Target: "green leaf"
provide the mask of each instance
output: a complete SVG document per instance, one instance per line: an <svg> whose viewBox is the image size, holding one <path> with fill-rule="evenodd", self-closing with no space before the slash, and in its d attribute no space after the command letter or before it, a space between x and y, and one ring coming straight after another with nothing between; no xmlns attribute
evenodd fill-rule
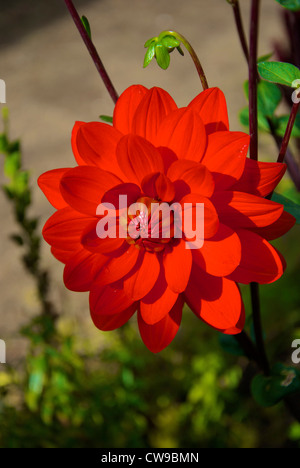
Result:
<svg viewBox="0 0 300 468"><path fill-rule="evenodd" d="M157 44L155 48L155 54L157 62L160 67L165 70L169 67L170 63L170 56L168 51L166 47L160 44Z"/></svg>
<svg viewBox="0 0 300 468"><path fill-rule="evenodd" d="M184 53L181 47L179 46L178 45L177 49L180 54L180 55L184 56Z"/></svg>
<svg viewBox="0 0 300 468"><path fill-rule="evenodd" d="M150 39L144 44L145 49L146 48L147 48L153 43L157 43L157 37L154 37Z"/></svg>
<svg viewBox="0 0 300 468"><path fill-rule="evenodd" d="M21 165L21 155L19 152L15 152L6 157L4 165L4 172L6 177L11 179L14 178Z"/></svg>
<svg viewBox="0 0 300 468"><path fill-rule="evenodd" d="M258 128L260 131L270 133L270 125L268 119L272 119L274 117L274 113L278 106L282 98L282 94L279 88L276 84L264 81L260 81L258 85L257 91L258 99ZM247 106L246 108L242 109L239 115L240 121L244 127L249 128L249 110ZM244 91L247 98L249 100L249 83L247 80L244 84Z"/></svg>
<svg viewBox="0 0 300 468"><path fill-rule="evenodd" d="M258 112L258 128L260 131L269 133L270 131L270 127L267 118L260 112ZM246 107L240 111L239 115L239 119L242 125L248 129L249 129L249 109L250 108Z"/></svg>
<svg viewBox="0 0 300 468"><path fill-rule="evenodd" d="M113 117L111 116L104 115L100 115L99 118L103 121L107 123L113 123Z"/></svg>
<svg viewBox="0 0 300 468"><path fill-rule="evenodd" d="M258 64L258 70L260 74L263 79L275 83L280 84L291 87L296 87L294 83L295 81L300 79L300 70L292 64L280 62L262 62Z"/></svg>
<svg viewBox="0 0 300 468"><path fill-rule="evenodd" d="M297 225L298 224L300 224L300 205L299 205L286 197L282 195L275 192L272 196L272 201L276 202L283 205L285 210L293 216L295 217Z"/></svg>
<svg viewBox="0 0 300 468"><path fill-rule="evenodd" d="M90 39L92 38L91 32L91 28L88 20L85 16L82 16L81 20Z"/></svg>
<svg viewBox="0 0 300 468"><path fill-rule="evenodd" d="M166 47L172 49L180 46L180 41L174 37L172 36L166 36L161 39L160 43Z"/></svg>
<svg viewBox="0 0 300 468"><path fill-rule="evenodd" d="M270 376L258 375L252 380L251 387L252 395L257 403L264 407L269 407L273 406L287 396L300 392L300 371L292 367L287 367L279 363L273 367Z"/></svg>
<svg viewBox="0 0 300 468"><path fill-rule="evenodd" d="M257 59L257 63L265 62L269 60L273 55L273 52L272 52L268 54L266 54L262 56Z"/></svg>
<svg viewBox="0 0 300 468"><path fill-rule="evenodd" d="M277 85L266 81L261 81L258 85L258 111L264 115L270 117L273 115L278 106L280 102L282 97L282 93Z"/></svg>
<svg viewBox="0 0 300 468"><path fill-rule="evenodd" d="M286 8L293 11L299 11L300 9L300 0L275 0L279 3L285 8Z"/></svg>
<svg viewBox="0 0 300 468"><path fill-rule="evenodd" d="M290 115L284 115L279 117L273 116L272 118L272 122L274 126L277 135L281 137L284 137L287 126L289 119ZM291 135L296 138L300 138L300 115L297 115L296 118Z"/></svg>
<svg viewBox="0 0 300 468"><path fill-rule="evenodd" d="M258 100L258 112L265 116L271 117L274 113L280 102L282 97L282 94L279 88L276 84L265 81L260 81L257 88ZM249 83L247 80L244 84L244 89L247 99L249 99Z"/></svg>
<svg viewBox="0 0 300 468"><path fill-rule="evenodd" d="M152 42L148 48L148 49L145 55L143 66L145 68L147 67L155 56L155 52L156 44L155 42Z"/></svg>

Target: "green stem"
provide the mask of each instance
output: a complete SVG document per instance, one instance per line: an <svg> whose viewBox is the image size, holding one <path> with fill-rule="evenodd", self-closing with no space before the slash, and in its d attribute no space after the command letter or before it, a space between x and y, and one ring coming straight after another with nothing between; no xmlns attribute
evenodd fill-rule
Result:
<svg viewBox="0 0 300 468"><path fill-rule="evenodd" d="M184 36L177 32L173 31L163 31L160 35L159 37L162 38L165 36L172 36L177 39L182 43L189 53L193 61L197 71L202 84L203 90L205 90L209 88L208 84L203 68L199 59L195 51L189 42Z"/></svg>

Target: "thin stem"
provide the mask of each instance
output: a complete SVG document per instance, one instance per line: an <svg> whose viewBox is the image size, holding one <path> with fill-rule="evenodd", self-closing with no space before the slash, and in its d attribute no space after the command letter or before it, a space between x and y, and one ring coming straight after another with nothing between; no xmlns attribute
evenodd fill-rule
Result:
<svg viewBox="0 0 300 468"><path fill-rule="evenodd" d="M81 36L89 52L100 75L106 88L115 104L118 99L118 95L108 75L97 51L85 28L77 11L72 1L73 0L64 0L67 7Z"/></svg>
<svg viewBox="0 0 300 468"><path fill-rule="evenodd" d="M247 63L249 62L249 53L248 46L245 33L243 24L242 19L239 2L238 0L234 0L236 1L231 2L232 7L239 37L243 52L246 59Z"/></svg>
<svg viewBox="0 0 300 468"><path fill-rule="evenodd" d="M194 63L198 73L204 91L205 90L209 88L208 84L203 68L199 59L195 51L189 42L184 36L177 32L173 31L163 31L160 35L161 38L165 35L170 35L174 37L180 41L185 47L189 53Z"/></svg>
<svg viewBox="0 0 300 468"><path fill-rule="evenodd" d="M298 165L292 153L289 148L287 148L285 156L284 161L287 165L288 171L293 182L297 190L300 191L300 170ZM276 134L276 130L273 124L271 119L268 118L268 122L270 127L271 135L272 135L277 146L279 150L281 149L283 141L283 139ZM272 195L272 193L267 197L265 197L270 199Z"/></svg>
<svg viewBox="0 0 300 468"><path fill-rule="evenodd" d="M252 0L251 10L250 31L250 40L249 63L249 118L250 140L250 158L258 161L258 130L257 107L257 59L258 39L259 17L260 0Z"/></svg>
<svg viewBox="0 0 300 468"><path fill-rule="evenodd" d="M260 360L256 349L253 343L245 331L243 331L239 334L235 335L234 336L236 340L243 350L247 358L251 361L255 361L260 368Z"/></svg>
<svg viewBox="0 0 300 468"><path fill-rule="evenodd" d="M284 137L281 146L277 162L283 162L286 155L286 154L291 136L291 135L295 121L299 109L300 103L300 102L297 102L293 104L293 105L288 123Z"/></svg>
<svg viewBox="0 0 300 468"><path fill-rule="evenodd" d="M262 329L261 318L260 302L259 295L259 287L258 283L250 283L251 298L253 315L253 323L256 342L256 346L259 358L260 365L265 375L270 375L270 368L268 360L265 349L264 340Z"/></svg>

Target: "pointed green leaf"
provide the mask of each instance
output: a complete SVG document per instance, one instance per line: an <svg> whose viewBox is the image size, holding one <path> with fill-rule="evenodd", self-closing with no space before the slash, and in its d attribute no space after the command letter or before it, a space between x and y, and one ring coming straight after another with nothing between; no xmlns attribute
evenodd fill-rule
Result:
<svg viewBox="0 0 300 468"><path fill-rule="evenodd" d="M280 84L291 87L295 87L295 84L293 84L295 81L300 79L300 70L292 64L280 62L262 62L258 64L258 70L261 77L265 80L275 83Z"/></svg>
<svg viewBox="0 0 300 468"><path fill-rule="evenodd" d="M282 204L284 206L284 210L291 214L291 215L295 217L297 225L298 224L300 224L300 205L299 205L288 198L282 195L277 193L273 193L272 197L272 201Z"/></svg>
<svg viewBox="0 0 300 468"><path fill-rule="evenodd" d="M92 38L91 32L91 28L88 20L85 16L82 16L81 20L90 39Z"/></svg>
<svg viewBox="0 0 300 468"><path fill-rule="evenodd" d="M300 0L275 0L279 3L285 8L286 8L293 11L299 11L300 9Z"/></svg>
<svg viewBox="0 0 300 468"><path fill-rule="evenodd" d="M273 52L272 52L268 54L266 54L262 56L257 59L257 63L265 62L269 60L273 55Z"/></svg>
<svg viewBox="0 0 300 468"><path fill-rule="evenodd" d="M160 67L165 70L169 67L170 61L170 56L168 51L167 48L160 44L157 44L155 48L155 54L157 62Z"/></svg>
<svg viewBox="0 0 300 468"><path fill-rule="evenodd" d="M103 121L107 123L113 123L113 117L111 116L104 115L100 115L99 118Z"/></svg>
<svg viewBox="0 0 300 468"><path fill-rule="evenodd" d="M161 44L168 48L172 48L179 47L180 45L180 41L174 37L172 36L166 36L162 38L160 42Z"/></svg>
<svg viewBox="0 0 300 468"><path fill-rule="evenodd" d="M148 48L152 43L156 43L157 41L157 37L154 37L152 38L147 41L146 42L144 45L145 48Z"/></svg>
<svg viewBox="0 0 300 468"><path fill-rule="evenodd" d="M147 67L155 56L155 49L156 45L155 42L152 42L148 48L148 49L145 55L143 66L145 68Z"/></svg>
<svg viewBox="0 0 300 468"><path fill-rule="evenodd" d="M179 46L178 45L177 49L180 54L180 55L184 56L184 53L181 47Z"/></svg>

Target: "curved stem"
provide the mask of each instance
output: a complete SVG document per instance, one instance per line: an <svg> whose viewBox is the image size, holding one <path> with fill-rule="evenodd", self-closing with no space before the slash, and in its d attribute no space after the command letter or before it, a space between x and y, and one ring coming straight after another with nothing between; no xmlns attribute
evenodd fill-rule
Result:
<svg viewBox="0 0 300 468"><path fill-rule="evenodd" d="M205 90L209 88L208 84L203 68L199 59L195 51L189 42L184 36L177 32L173 31L164 31L160 34L160 38L166 35L172 36L179 40L182 43L189 53L194 63L201 81L202 86L204 91Z"/></svg>
<svg viewBox="0 0 300 468"><path fill-rule="evenodd" d="M300 104L300 102L297 102L293 104L293 105L289 119L285 134L281 145L280 152L278 157L277 162L281 163L283 162L286 155L294 124L296 119Z"/></svg>
<svg viewBox="0 0 300 468"><path fill-rule="evenodd" d="M241 15L240 7L239 2L238 0L234 0L233 2L230 2L232 6L237 29L241 44L247 63L249 62L249 53L248 46L245 33Z"/></svg>
<svg viewBox="0 0 300 468"><path fill-rule="evenodd" d="M64 0L67 7L80 34L89 52L100 75L106 88L115 104L118 99L118 95L108 75L97 51L83 24L79 15L72 1L73 0Z"/></svg>

